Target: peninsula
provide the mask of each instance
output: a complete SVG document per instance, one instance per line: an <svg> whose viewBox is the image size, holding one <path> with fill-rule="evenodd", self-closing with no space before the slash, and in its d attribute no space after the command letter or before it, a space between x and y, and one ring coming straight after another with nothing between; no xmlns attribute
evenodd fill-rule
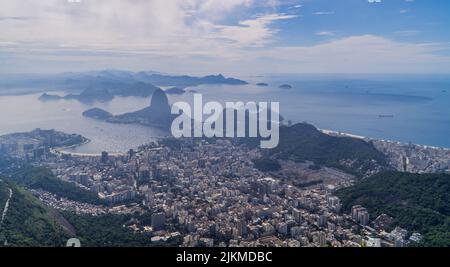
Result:
<svg viewBox="0 0 450 267"><path fill-rule="evenodd" d="M171 108L166 94L160 89L158 89L153 93L151 101L150 106L140 110L134 112L118 115L114 115L104 110L97 108L90 109L84 112L83 111L83 116L112 123L132 124L134 123L149 126L164 128L168 129L170 126L175 116L171 114Z"/></svg>

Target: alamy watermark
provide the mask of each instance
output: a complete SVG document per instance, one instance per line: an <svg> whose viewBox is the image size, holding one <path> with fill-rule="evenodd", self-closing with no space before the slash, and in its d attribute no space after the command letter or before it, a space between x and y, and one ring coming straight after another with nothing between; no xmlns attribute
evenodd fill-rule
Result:
<svg viewBox="0 0 450 267"><path fill-rule="evenodd" d="M226 102L224 107L220 102L211 102L203 103L203 98L202 94L194 94L194 104L192 108L188 102L177 102L172 107L172 114L179 115L172 123L171 130L172 134L175 138L188 137L196 137L219 138L223 137L232 138L260 138L260 144L261 148L271 149L277 147L279 143L280 109L279 102L246 102Z"/></svg>

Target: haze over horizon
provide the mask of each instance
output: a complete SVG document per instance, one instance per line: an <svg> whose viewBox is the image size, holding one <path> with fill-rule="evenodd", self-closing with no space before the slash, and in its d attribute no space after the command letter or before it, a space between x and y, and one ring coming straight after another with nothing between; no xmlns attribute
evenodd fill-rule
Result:
<svg viewBox="0 0 450 267"><path fill-rule="evenodd" d="M152 70L175 74L205 75L215 73L223 73L227 75L250 75L271 73L450 73L450 35L447 27L450 23L448 13L450 2L441 0L358 0L336 1L314 0L234 0L230 1L210 0L136 0L132 1L114 0L53 0L31 1L0 0L0 62L0 73L39 73L74 72L105 69Z"/></svg>

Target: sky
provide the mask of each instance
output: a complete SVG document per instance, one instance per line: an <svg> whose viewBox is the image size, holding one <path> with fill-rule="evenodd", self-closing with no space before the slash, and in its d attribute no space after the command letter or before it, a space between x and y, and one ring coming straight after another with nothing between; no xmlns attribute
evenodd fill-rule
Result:
<svg viewBox="0 0 450 267"><path fill-rule="evenodd" d="M450 1L446 0L38 0L0 0L0 73L48 73L105 69L148 70L177 74L201 74L222 73L230 75L256 75L285 73L450 73Z"/></svg>

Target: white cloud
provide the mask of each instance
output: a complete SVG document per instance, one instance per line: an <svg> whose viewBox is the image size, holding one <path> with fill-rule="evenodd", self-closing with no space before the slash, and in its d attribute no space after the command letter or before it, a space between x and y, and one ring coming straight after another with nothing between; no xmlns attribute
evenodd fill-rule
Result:
<svg viewBox="0 0 450 267"><path fill-rule="evenodd" d="M273 41L278 30L272 26L275 21L292 19L296 16L276 13L277 0L137 0L79 0L75 1L61 0L0 0L0 23L0 43L9 44L0 46L0 54L7 53L9 59L14 55L21 57L26 55L30 57L52 56L74 60L74 54L81 58L96 55L130 55L137 54L155 58L172 57L187 58L191 57L216 58L237 58L240 49L251 47L260 47ZM244 14L240 16L246 18L234 23L226 20L228 16L253 6L265 7L274 12L256 15Z"/></svg>
<svg viewBox="0 0 450 267"><path fill-rule="evenodd" d="M333 11L319 11L312 14L316 15L333 15L336 13Z"/></svg>
<svg viewBox="0 0 450 267"><path fill-rule="evenodd" d="M316 35L321 36L334 36L335 34L334 32L328 31L319 31L321 32L316 32Z"/></svg>
<svg viewBox="0 0 450 267"><path fill-rule="evenodd" d="M261 53L255 57L265 57L278 64L274 67L280 72L303 73L392 73L404 73L408 72L425 73L448 73L450 69L450 57L435 55L436 52L450 48L449 44L426 43L416 44L396 42L379 36L371 35L361 35L340 39L317 45L311 46L303 46L281 47Z"/></svg>
<svg viewBox="0 0 450 267"><path fill-rule="evenodd" d="M269 28L270 24L276 21L290 19L296 17L295 15L273 14L267 14L269 15L258 16L252 19L240 21L238 26L213 26L219 31L215 36L223 39L232 41L240 46L262 46L267 43L271 41L273 36L279 31L273 28Z"/></svg>
<svg viewBox="0 0 450 267"><path fill-rule="evenodd" d="M224 25L221 21L238 7L243 8L251 6L254 0L143 0L82 0L78 1L56 0L43 0L39 1L31 0L0 0L0 18L28 18L26 19L6 19L0 22L0 42L17 42L27 49L41 49L45 47L50 49L71 47L72 48L102 50L137 51L166 55L175 52L179 54L204 53L208 51L212 54L217 54L216 49L230 41L234 47L249 46L258 46L269 42L277 30L271 27L272 23L278 20L293 18L294 16L274 13L261 15L243 20L236 25ZM274 6L278 2L273 0L258 1L258 5Z"/></svg>
<svg viewBox="0 0 450 267"><path fill-rule="evenodd" d="M0 72L15 71L72 71L103 68L148 69L168 72L187 73L197 73L226 72L232 74L282 72L450 72L450 61L448 57L435 55L442 49L448 49L448 45L430 44L412 44L396 42L379 36L367 35L349 37L311 46L282 46L276 43L278 30L275 24L298 16L278 13L275 8L279 1L271 0L85 0L70 3L66 0L0 0ZM269 12L262 14L241 14L242 9L249 9L255 5L269 7ZM315 34L323 36L332 36L334 32L322 31ZM316 15L335 14L331 11L320 11ZM235 19L233 24L229 20L230 15Z"/></svg>

